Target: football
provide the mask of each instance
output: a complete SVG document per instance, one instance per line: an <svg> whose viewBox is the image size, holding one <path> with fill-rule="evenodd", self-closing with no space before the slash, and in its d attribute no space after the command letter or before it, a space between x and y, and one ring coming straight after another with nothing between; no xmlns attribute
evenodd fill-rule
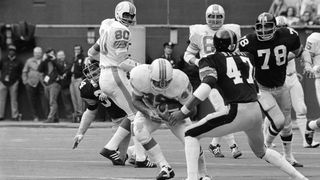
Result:
<svg viewBox="0 0 320 180"><path fill-rule="evenodd" d="M178 102L168 102L164 103L160 104L159 103L158 108L160 112L164 112L167 105L168 105L168 110L170 113L176 111L177 111L183 106Z"/></svg>

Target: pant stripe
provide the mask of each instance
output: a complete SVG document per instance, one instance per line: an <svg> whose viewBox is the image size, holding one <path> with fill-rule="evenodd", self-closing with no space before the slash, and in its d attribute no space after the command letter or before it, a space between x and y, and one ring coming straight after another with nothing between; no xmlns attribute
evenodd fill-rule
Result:
<svg viewBox="0 0 320 180"><path fill-rule="evenodd" d="M200 135L208 132L220 126L231 123L235 118L237 114L237 112L238 104L231 104L230 106L230 110L228 114L214 118L208 120L202 123L200 119L199 123L200 121L199 125L190 129L185 132L185 136L187 136L196 137Z"/></svg>
<svg viewBox="0 0 320 180"><path fill-rule="evenodd" d="M123 83L119 75L118 68L116 67L111 67L112 69L112 71L115 81L123 94L125 97L132 112L136 112L136 111L133 105L131 95L127 88L126 87Z"/></svg>
<svg viewBox="0 0 320 180"><path fill-rule="evenodd" d="M272 135L276 136L280 131L279 131L274 122L274 121L268 113L269 112L265 111L259 101L258 102L260 107L262 111L268 119L270 122L272 128L271 129L275 131L277 132L275 132L271 131Z"/></svg>

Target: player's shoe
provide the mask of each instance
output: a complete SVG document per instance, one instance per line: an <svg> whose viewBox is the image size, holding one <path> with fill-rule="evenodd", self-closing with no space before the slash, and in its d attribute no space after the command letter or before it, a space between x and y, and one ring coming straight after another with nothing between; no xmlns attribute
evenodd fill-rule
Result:
<svg viewBox="0 0 320 180"><path fill-rule="evenodd" d="M319 146L320 144L319 142L313 142L314 133L314 129L313 131L309 126L310 121L307 121L306 125L305 138L305 143L302 145L306 148L315 148Z"/></svg>
<svg viewBox="0 0 320 180"><path fill-rule="evenodd" d="M200 177L200 179L198 180L214 180L208 175L204 175L206 176Z"/></svg>
<svg viewBox="0 0 320 180"><path fill-rule="evenodd" d="M156 168L157 166L156 164L151 162L147 157L145 161L135 161L135 168Z"/></svg>
<svg viewBox="0 0 320 180"><path fill-rule="evenodd" d="M308 143L304 142L303 145L304 148L316 148L320 146L320 142L315 141L314 140L310 146Z"/></svg>
<svg viewBox="0 0 320 180"><path fill-rule="evenodd" d="M164 180L173 178L175 175L175 174L172 168L167 166L162 166L161 170L157 177L156 176L156 180Z"/></svg>
<svg viewBox="0 0 320 180"><path fill-rule="evenodd" d="M113 165L118 166L123 166L125 165L125 161L121 160L121 159L118 152L114 150L110 150L105 148L103 148L100 152L101 155L107 158L112 161Z"/></svg>
<svg viewBox="0 0 320 180"><path fill-rule="evenodd" d="M287 161L294 167L303 167L303 164L299 163L296 159L292 157L293 158L288 159L290 158L286 158Z"/></svg>
<svg viewBox="0 0 320 180"><path fill-rule="evenodd" d="M224 158L224 156L221 152L220 145L218 144L215 146L214 147L211 143L209 146L209 151L215 156L213 157L220 158Z"/></svg>
<svg viewBox="0 0 320 180"><path fill-rule="evenodd" d="M136 162L135 157L136 156L131 156L129 160L128 161L130 164L135 165Z"/></svg>
<svg viewBox="0 0 320 180"><path fill-rule="evenodd" d="M237 159L237 158L241 156L242 154L237 145L235 144L234 144L230 147L232 154L233 158Z"/></svg>

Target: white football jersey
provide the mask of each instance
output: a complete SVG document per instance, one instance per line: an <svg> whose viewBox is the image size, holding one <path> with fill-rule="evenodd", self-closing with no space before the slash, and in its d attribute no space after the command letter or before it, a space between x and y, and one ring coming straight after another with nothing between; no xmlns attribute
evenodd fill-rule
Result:
<svg viewBox="0 0 320 180"><path fill-rule="evenodd" d="M213 38L215 34L217 31L213 30L206 24L202 25L203 24L195 24L197 25L192 25L189 27L190 33L190 38L189 36L190 43L189 47L192 49L187 49L194 54L198 53L199 52L201 58L206 55L214 52L215 51L213 42ZM227 29L231 30L235 32L238 38L238 40L240 39L241 35L240 25L236 24L225 24L219 29Z"/></svg>
<svg viewBox="0 0 320 180"><path fill-rule="evenodd" d="M119 22L114 19L105 19L101 24L99 31L100 37L98 43L100 46L100 65L107 66L117 66L122 62L129 57L128 48L129 48L130 36L130 30Z"/></svg>
<svg viewBox="0 0 320 180"><path fill-rule="evenodd" d="M166 89L161 91L157 91L151 87L151 74L150 65L142 64L132 69L130 73L130 82L134 92L137 96L142 96L147 99L148 103L155 107L161 102L165 101L167 99L175 100L180 102L181 104L185 104L188 99L192 97L192 87L186 74L180 70L176 69L173 69L173 75L172 80Z"/></svg>
<svg viewBox="0 0 320 180"><path fill-rule="evenodd" d="M316 65L320 65L320 33L315 32L308 36L308 37L306 41L305 51L310 52L312 54L313 64Z"/></svg>

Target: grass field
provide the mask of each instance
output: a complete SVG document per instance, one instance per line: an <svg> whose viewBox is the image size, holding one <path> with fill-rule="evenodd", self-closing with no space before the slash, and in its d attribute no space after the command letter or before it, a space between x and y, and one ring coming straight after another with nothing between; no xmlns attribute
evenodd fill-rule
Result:
<svg viewBox="0 0 320 180"><path fill-rule="evenodd" d="M138 180L154 179L160 169L139 169L129 165L118 167L112 166L111 162L100 155L99 152L108 140L112 134L111 128L95 128L89 129L84 139L79 146L78 149L72 150L73 137L76 132L77 128L64 128L58 127L52 128L30 127L0 127L0 180L48 180L53 179L76 180L129 180L133 179ZM221 159L214 158L207 149L210 139L203 139L201 142L205 149L208 171L216 180L282 180L289 179L287 175L260 159L257 159L250 150L245 137L244 133L235 133L236 139L243 154L239 159L233 159L226 143L222 143L222 150L226 157ZM167 159L174 169L176 176L174 179L186 179L186 166L182 144L166 129L162 129L154 132L154 137L160 144ZM320 149L307 149L302 147L302 138L297 130L294 130L294 138L293 147L295 156L305 167L298 169L311 180L320 180ZM278 137L275 142L277 145L276 150L283 151Z"/></svg>

